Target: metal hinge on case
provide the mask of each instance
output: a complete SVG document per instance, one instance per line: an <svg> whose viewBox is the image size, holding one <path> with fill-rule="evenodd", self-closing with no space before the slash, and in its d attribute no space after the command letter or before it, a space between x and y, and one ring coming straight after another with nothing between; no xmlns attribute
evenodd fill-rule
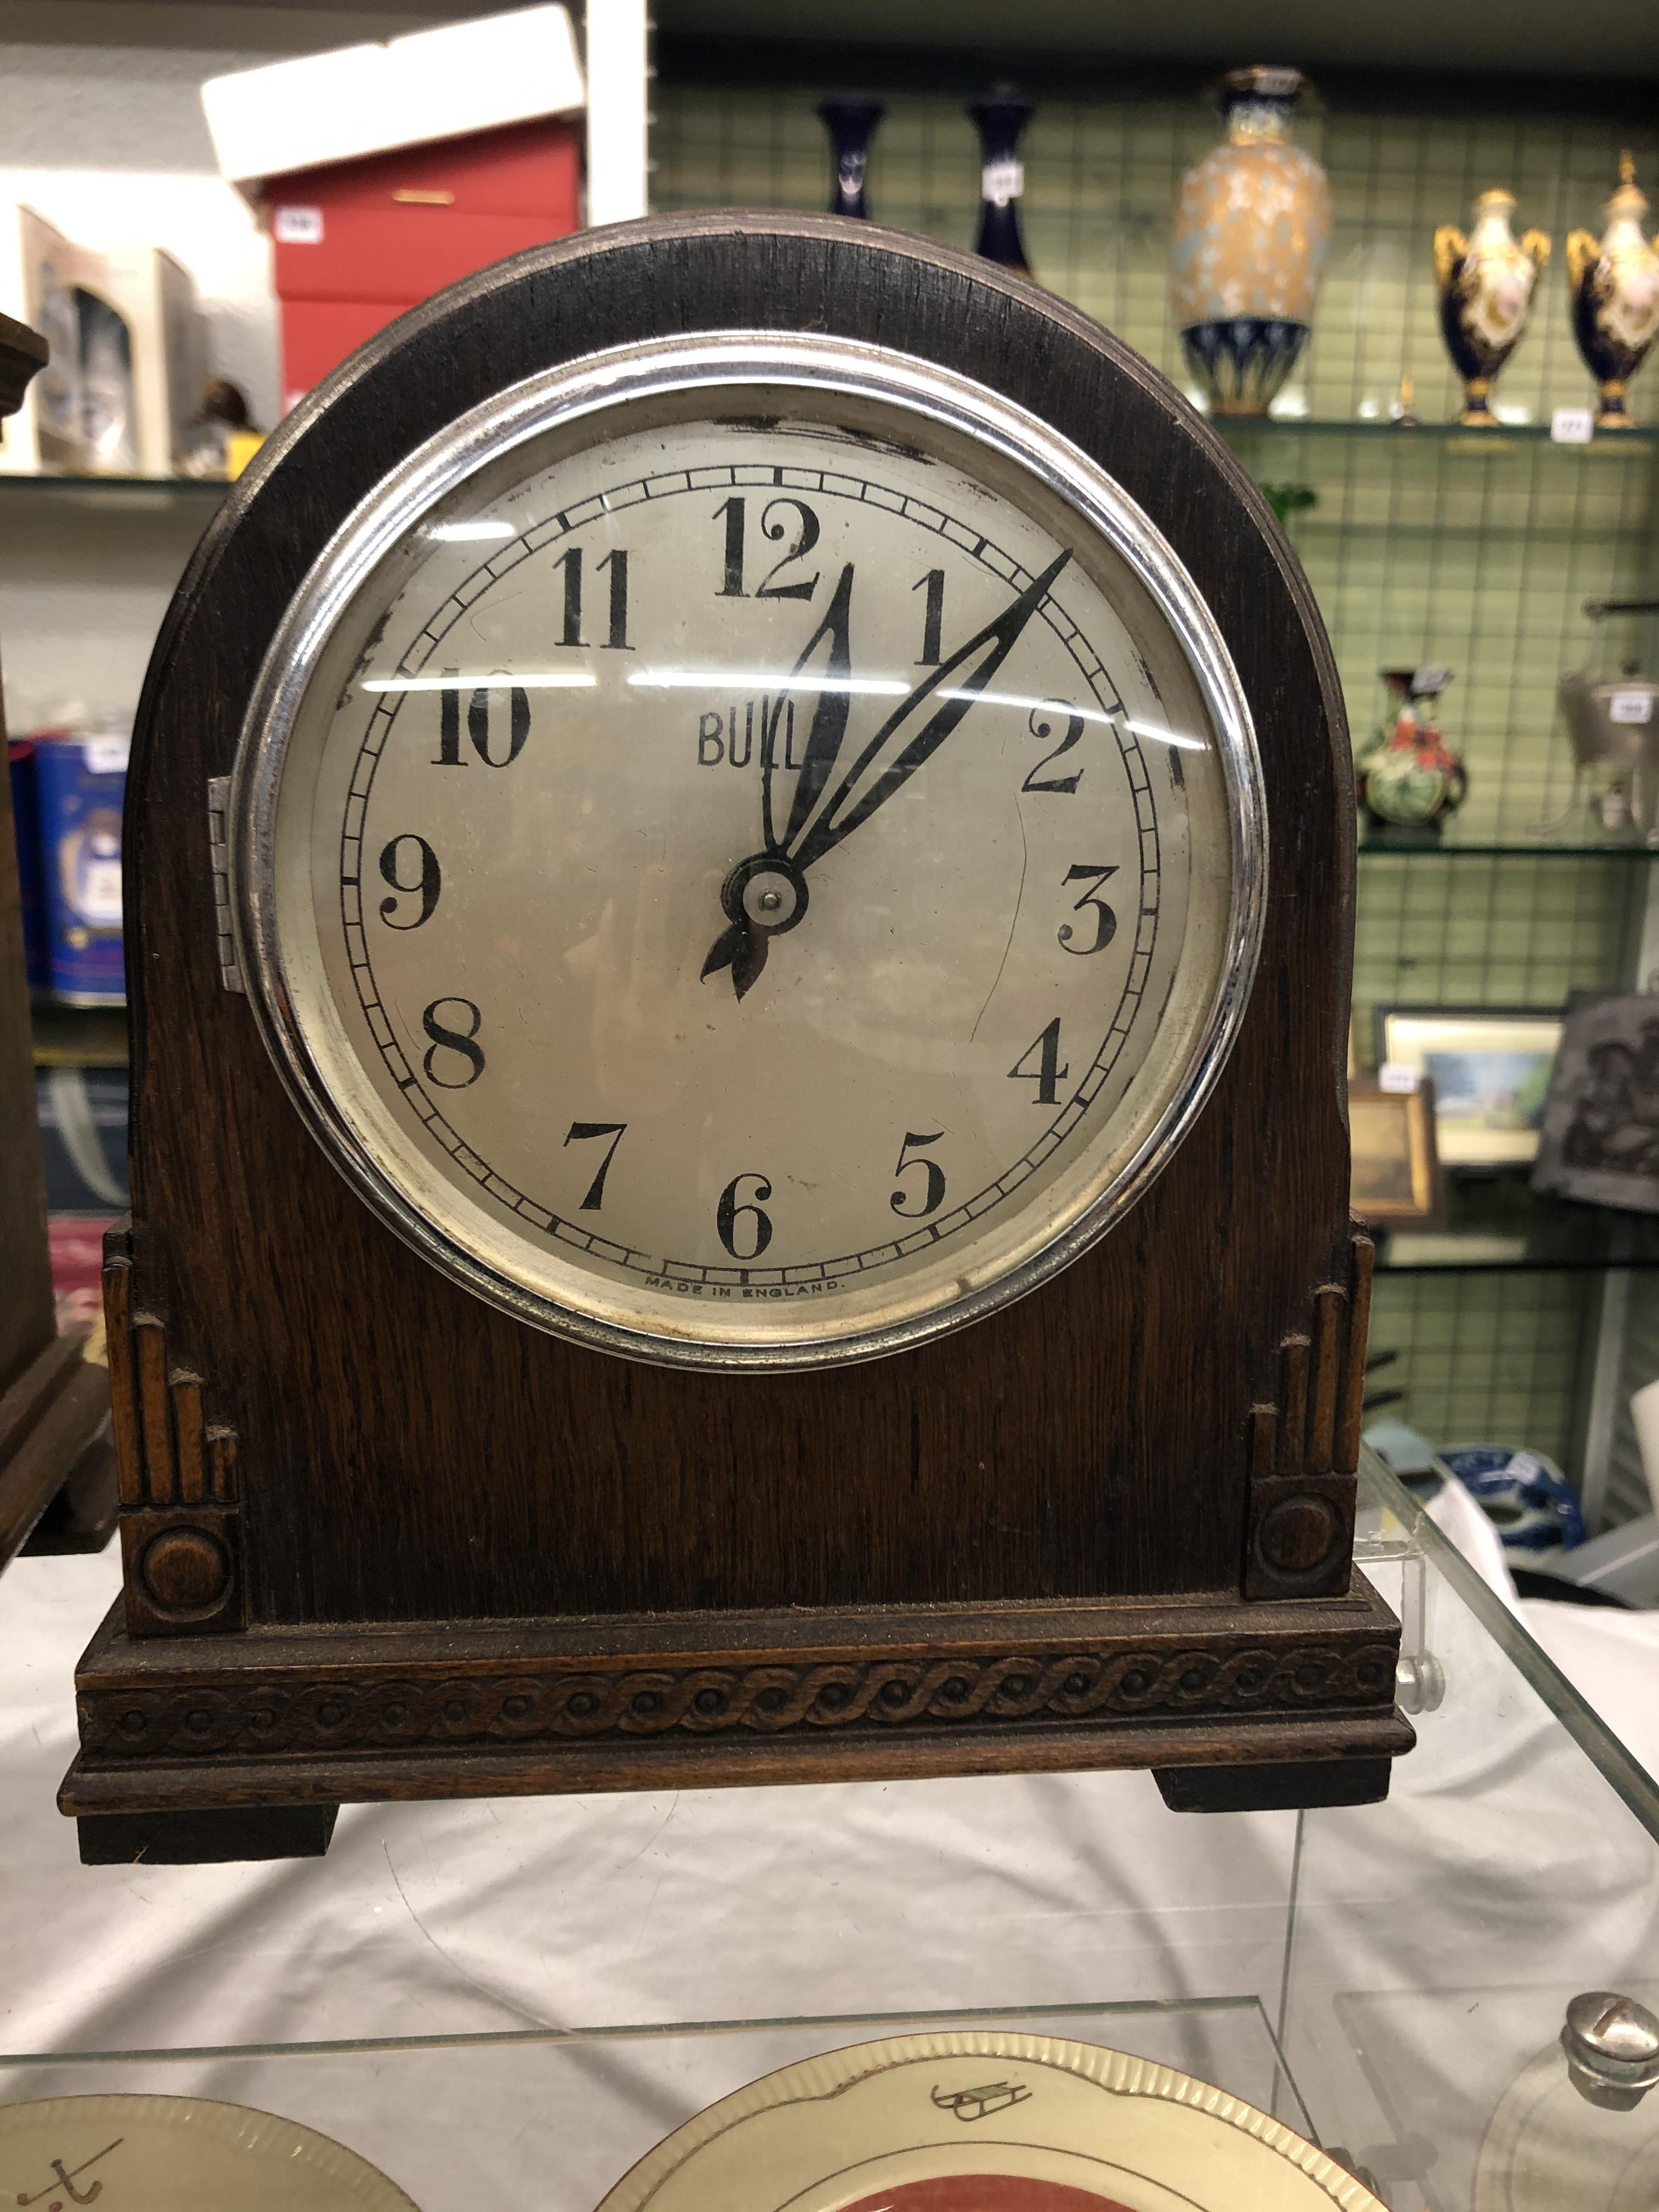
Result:
<svg viewBox="0 0 1659 2212"><path fill-rule="evenodd" d="M219 963L224 988L246 995L246 988L238 963L231 920L228 826L228 822L230 787L229 777L209 778L207 787L208 823Z"/></svg>

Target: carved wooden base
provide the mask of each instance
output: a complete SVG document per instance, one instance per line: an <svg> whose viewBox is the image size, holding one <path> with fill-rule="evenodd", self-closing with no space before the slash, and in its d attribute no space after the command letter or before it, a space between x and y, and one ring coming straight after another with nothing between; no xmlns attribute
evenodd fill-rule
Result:
<svg viewBox="0 0 1659 2212"><path fill-rule="evenodd" d="M0 1399L0 1567L22 1547L111 1417L108 1370L83 1360L80 1339L59 1336L46 1346Z"/></svg>
<svg viewBox="0 0 1659 2212"><path fill-rule="evenodd" d="M1064 1607L935 1607L906 1613L831 1612L269 1630L176 1639L132 1637L115 1607L83 1657L76 1677L82 1749L59 1795L63 1811L79 1816L384 1800L1120 1767L1180 1769L1216 1760L1254 1771L1294 1765L1322 1802L1337 1767L1376 1784L1379 1768L1415 1740L1393 1704L1399 1625L1358 1575L1346 1597L1293 1603L1126 1601Z"/></svg>

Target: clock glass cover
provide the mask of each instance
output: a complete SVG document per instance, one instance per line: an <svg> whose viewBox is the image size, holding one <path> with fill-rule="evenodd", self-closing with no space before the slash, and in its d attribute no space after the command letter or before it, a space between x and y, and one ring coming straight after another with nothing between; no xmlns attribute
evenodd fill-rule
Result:
<svg viewBox="0 0 1659 2212"><path fill-rule="evenodd" d="M726 334L629 348L535 378L460 420L383 483L319 558L271 648L237 754L233 881L239 957L265 1039L306 1121L364 1198L432 1263L520 1316L610 1350L694 1365L805 1365L890 1350L984 1313L1074 1258L1147 1184L1194 1117L1230 1045L1252 977L1266 886L1260 769L1243 693L1199 591L1149 520L1099 468L1030 414L935 366L843 341Z"/></svg>

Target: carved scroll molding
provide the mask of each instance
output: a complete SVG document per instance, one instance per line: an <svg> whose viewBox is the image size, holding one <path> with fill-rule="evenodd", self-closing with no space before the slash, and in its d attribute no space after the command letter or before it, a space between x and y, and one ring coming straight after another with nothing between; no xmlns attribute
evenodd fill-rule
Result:
<svg viewBox="0 0 1659 2212"><path fill-rule="evenodd" d="M1243 1594L1251 1599L1335 1595L1346 1589L1350 1570L1375 1249L1371 1238L1356 1230L1351 1234L1346 1281L1322 1283L1313 1293L1310 1328L1285 1336L1280 1346L1276 1399L1251 1408L1249 1500Z"/></svg>
<svg viewBox="0 0 1659 2212"><path fill-rule="evenodd" d="M205 1419L203 1377L173 1358L163 1319L133 1305L131 1233L119 1226L106 1237L103 1282L129 1632L145 1636L197 1634L241 1627L245 1615L241 1536L236 1492L236 1439L234 1431Z"/></svg>
<svg viewBox="0 0 1659 2212"><path fill-rule="evenodd" d="M236 1683L134 1685L83 1691L78 1700L83 1754L97 1763L375 1752L737 1734L769 1737L927 1731L932 1726L992 1735L1002 1725L1035 1720L1098 1727L1103 1723L1391 1710L1397 1649L1387 1639L1354 1641L1310 1633L1291 1639L1203 1638L1179 1650L1139 1649L965 1658L657 1668L634 1663L598 1669L472 1673L445 1679L295 1680L284 1672Z"/></svg>

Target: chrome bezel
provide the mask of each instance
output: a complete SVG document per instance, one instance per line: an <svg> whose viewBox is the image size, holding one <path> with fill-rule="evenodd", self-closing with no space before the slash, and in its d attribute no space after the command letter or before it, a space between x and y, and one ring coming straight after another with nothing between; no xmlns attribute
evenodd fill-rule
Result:
<svg viewBox="0 0 1659 2212"><path fill-rule="evenodd" d="M1267 860L1265 792L1249 708L1223 638L1192 578L1155 525L1096 462L1034 414L954 372L895 351L823 336L720 331L617 348L536 375L469 410L391 471L332 536L294 599L267 652L240 733L232 786L231 909L238 957L262 1039L302 1121L333 1164L380 1219L426 1261L514 1317L605 1352L711 1370L811 1369L893 1353L975 1321L1028 1292L1070 1264L1120 1218L1162 1170L1205 1105L1238 1033L1257 965L1265 917ZM1232 841L1231 907L1213 1001L1182 1080L1139 1149L1116 1179L1047 1244L991 1281L901 1321L785 1342L741 1344L617 1324L545 1297L480 1260L412 1203L372 1159L312 1058L295 1008L275 897L275 832L285 759L307 689L331 631L378 564L425 515L478 470L548 430L656 395L762 386L845 395L905 410L991 447L1061 498L1135 573L1178 639L1216 730Z"/></svg>

